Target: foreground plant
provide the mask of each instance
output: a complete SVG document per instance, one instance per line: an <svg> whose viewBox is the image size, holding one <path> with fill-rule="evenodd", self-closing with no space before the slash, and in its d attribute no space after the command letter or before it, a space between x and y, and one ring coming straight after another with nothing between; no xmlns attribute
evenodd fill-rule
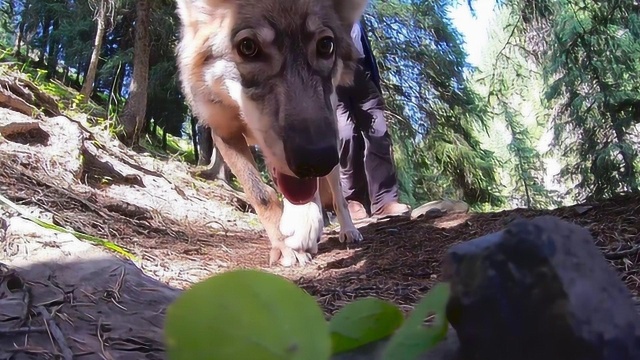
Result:
<svg viewBox="0 0 640 360"><path fill-rule="evenodd" d="M380 360L410 360L425 352L445 338L448 324L445 314L445 308L449 293L449 285L445 283L434 286L405 321L402 313L394 304L374 298L365 298L346 305L329 321L325 320L323 313L315 298L283 277L257 270L234 270L209 278L186 291L168 308L165 325L165 333L168 356L171 360L211 359L294 360L329 360L333 354L354 350L369 343L389 338ZM435 314L435 322L430 326L423 326L424 319L431 314Z"/></svg>

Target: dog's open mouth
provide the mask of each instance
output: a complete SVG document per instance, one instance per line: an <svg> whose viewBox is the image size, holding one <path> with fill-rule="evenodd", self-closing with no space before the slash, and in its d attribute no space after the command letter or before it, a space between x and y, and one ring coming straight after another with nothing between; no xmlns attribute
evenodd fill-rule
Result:
<svg viewBox="0 0 640 360"><path fill-rule="evenodd" d="M305 204L312 201L317 190L318 182L318 178L307 178L303 179L287 175L277 171L273 168L272 173L275 184L286 199L293 204L298 205Z"/></svg>

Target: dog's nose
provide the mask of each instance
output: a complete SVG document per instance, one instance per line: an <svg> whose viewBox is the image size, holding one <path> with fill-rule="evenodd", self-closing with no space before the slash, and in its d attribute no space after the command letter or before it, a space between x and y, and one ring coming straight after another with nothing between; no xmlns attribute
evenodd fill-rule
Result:
<svg viewBox="0 0 640 360"><path fill-rule="evenodd" d="M302 178L317 177L322 177L327 175L339 164L339 156L336 144L330 144L319 146L301 146L288 152L287 163L292 172L298 177Z"/></svg>

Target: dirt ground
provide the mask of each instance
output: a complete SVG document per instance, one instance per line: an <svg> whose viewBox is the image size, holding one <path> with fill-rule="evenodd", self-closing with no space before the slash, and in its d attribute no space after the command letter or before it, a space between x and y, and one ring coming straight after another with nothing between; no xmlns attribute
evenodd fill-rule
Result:
<svg viewBox="0 0 640 360"><path fill-rule="evenodd" d="M51 239L38 241L15 229L28 227L15 211L0 205L0 302L22 294L12 302L16 313L0 308L0 335L12 334L13 355L21 351L31 356L11 358L70 358L70 353L85 359L163 359L162 315L179 291L214 274L238 268L259 268L287 277L316 297L328 316L355 299L370 296L391 300L407 312L440 278L440 262L445 251L454 244L500 230L515 219L551 214L583 226L591 231L596 244L615 267L635 297L639 296L640 196L626 195L602 203L586 204L549 211L516 210L485 214L450 214L438 218L392 219L363 226L364 243L353 246L338 243L336 230L327 229L319 248L319 253L310 266L287 268L267 266L269 243L255 215L248 211L241 194L217 184L191 177L191 167L170 159L160 159L126 149L98 131L88 131L86 121L61 117L35 120L0 108L0 194L42 219L67 229L109 240L125 248L139 258L135 266L104 259L72 268L63 261L75 252L75 259L94 258L95 253L108 254L108 250L76 240L66 247L57 241L60 252L50 258L32 255L34 251L53 246ZM29 279L16 277L12 270L1 266L16 259L32 266ZM46 298L53 288L61 289L62 297ZM28 327L15 329L12 322ZM77 305L92 304L93 310ZM47 326L60 328L57 334ZM39 328L41 338L33 334Z"/></svg>
<svg viewBox="0 0 640 360"><path fill-rule="evenodd" d="M109 205L91 203L94 199L84 199L31 178L26 171L9 174L5 171L0 174L1 190L15 201L21 201L26 204L37 203L56 214L57 222L92 235L112 239L141 258L140 267L147 273L175 287L182 289L215 273L240 268L258 268L282 275L294 281L318 299L328 315L333 313L346 303L361 297L374 296L393 301L407 310L439 279L442 255L451 245L500 230L512 220L550 214L578 224L590 230L598 246L619 272L621 277L636 297L639 293L638 265L640 250L640 197L631 195L624 196L602 203L580 205L548 211L537 211L521 209L485 214L455 214L433 219L392 219L360 227L365 239L364 243L348 246L337 241L337 230L326 230L321 242L318 255L311 266L287 268L267 266L268 240L262 229L246 230L231 229L215 230L190 227L164 219L153 219L146 211L132 206L128 213L119 208L109 212Z"/></svg>

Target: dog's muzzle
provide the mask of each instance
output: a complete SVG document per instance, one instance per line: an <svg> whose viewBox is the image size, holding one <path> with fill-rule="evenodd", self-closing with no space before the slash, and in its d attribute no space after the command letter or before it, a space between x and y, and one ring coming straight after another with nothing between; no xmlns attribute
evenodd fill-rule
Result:
<svg viewBox="0 0 640 360"><path fill-rule="evenodd" d="M328 144L322 144L315 146L289 146L289 150L285 144L286 159L288 165L291 170L297 177L301 178L322 177L327 175L339 164L339 156L337 147L335 141Z"/></svg>

